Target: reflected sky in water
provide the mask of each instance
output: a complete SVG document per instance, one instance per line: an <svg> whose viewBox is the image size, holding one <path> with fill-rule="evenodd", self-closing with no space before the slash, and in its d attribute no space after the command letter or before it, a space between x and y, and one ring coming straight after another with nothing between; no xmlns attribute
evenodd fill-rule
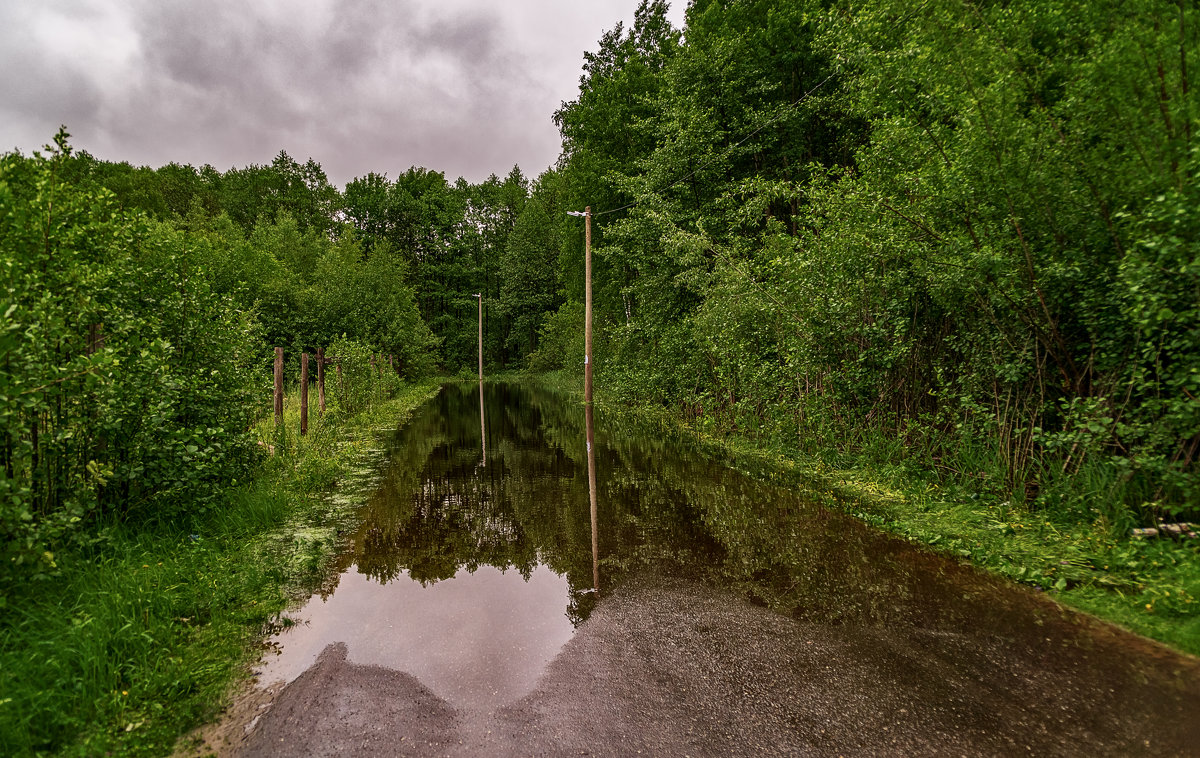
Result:
<svg viewBox="0 0 1200 758"><path fill-rule="evenodd" d="M326 644L346 642L351 663L378 665L412 674L454 706L483 710L512 701L531 690L539 674L570 637L574 628L564 612L568 591L566 579L544 567L535 567L527 580L518 573L484 566L471 573L461 571L453 578L425 585L403 574L383 584L352 570L342 575L336 592L323 599L315 598L295 618L300 623L281 637L286 653L266 658L261 681L292 680L314 663Z"/></svg>

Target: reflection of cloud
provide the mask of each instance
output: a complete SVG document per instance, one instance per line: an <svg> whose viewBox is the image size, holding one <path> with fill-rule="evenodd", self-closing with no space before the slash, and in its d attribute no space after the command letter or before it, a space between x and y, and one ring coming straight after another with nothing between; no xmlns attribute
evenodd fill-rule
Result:
<svg viewBox="0 0 1200 758"><path fill-rule="evenodd" d="M517 573L484 566L473 572L460 571L452 578L425 586L403 574L383 585L353 570L344 574L338 592L323 600L313 599L296 614L301 622L275 635L272 641L281 646L281 656L265 659L260 678L265 682L292 680L308 668L327 645L338 640L346 643L351 663L377 665L411 674L436 694L457 706L488 709L515 700L532 690L540 674L573 634L573 627L565 612L569 589L567 579L544 566L535 567L527 580Z"/></svg>
<svg viewBox="0 0 1200 758"><path fill-rule="evenodd" d="M634 12L636 0L606 0L585 6L545 0L503 6L465 0L385 0L230 3L219 0L129 0L119 5L88 0L49 0L39 3L0 5L0 65L7 73L0 85L0 150L17 145L27 150L48 141L58 124L66 122L78 145L106 158L158 165L172 160L225 167L266 162L282 148L300 159L315 157L339 184L372 170L395 174L415 163L479 181L489 173L504 174L517 161L531 174L553 162L559 143L550 116L562 100L573 98L584 49L593 49L602 30Z"/></svg>

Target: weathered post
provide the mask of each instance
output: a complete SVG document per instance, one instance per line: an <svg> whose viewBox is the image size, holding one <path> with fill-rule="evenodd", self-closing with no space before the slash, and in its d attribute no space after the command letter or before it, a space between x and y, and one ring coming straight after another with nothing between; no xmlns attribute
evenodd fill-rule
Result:
<svg viewBox="0 0 1200 758"><path fill-rule="evenodd" d="M301 359L300 400L300 432L302 436L307 434L308 428L308 394L309 372L309 357L307 352L302 352Z"/></svg>
<svg viewBox="0 0 1200 758"><path fill-rule="evenodd" d="M274 415L276 427L282 423L283 409L283 348L277 346L275 350L274 373Z"/></svg>
<svg viewBox="0 0 1200 758"><path fill-rule="evenodd" d="M483 378L483 360L482 337L482 294L477 292L476 296L478 300L478 371L479 381L482 382Z"/></svg>
<svg viewBox="0 0 1200 758"><path fill-rule="evenodd" d="M89 356L93 355L101 348L100 324L90 324L88 328L88 333L86 353Z"/></svg>
<svg viewBox="0 0 1200 758"><path fill-rule="evenodd" d="M317 348L317 376L319 416L323 417L326 407L324 377L324 369L326 361L323 348Z"/></svg>

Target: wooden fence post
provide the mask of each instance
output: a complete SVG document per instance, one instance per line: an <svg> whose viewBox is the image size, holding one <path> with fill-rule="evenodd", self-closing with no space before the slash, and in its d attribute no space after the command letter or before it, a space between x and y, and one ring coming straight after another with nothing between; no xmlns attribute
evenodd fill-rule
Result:
<svg viewBox="0 0 1200 758"><path fill-rule="evenodd" d="M326 407L324 377L324 367L326 361L323 348L317 348L317 372L318 402L319 414L322 418Z"/></svg>
<svg viewBox="0 0 1200 758"><path fill-rule="evenodd" d="M302 436L307 434L308 428L308 394L309 372L309 357L307 352L302 352L301 359L300 400L300 432Z"/></svg>
<svg viewBox="0 0 1200 758"><path fill-rule="evenodd" d="M274 415L276 427L282 423L283 409L283 348L277 346L275 350L274 373Z"/></svg>

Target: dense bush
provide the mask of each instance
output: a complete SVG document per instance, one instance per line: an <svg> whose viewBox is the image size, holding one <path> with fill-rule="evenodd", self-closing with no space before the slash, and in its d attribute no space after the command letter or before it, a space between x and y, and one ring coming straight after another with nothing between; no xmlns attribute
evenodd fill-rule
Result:
<svg viewBox="0 0 1200 758"><path fill-rule="evenodd" d="M118 209L108 191L82 189L61 181L57 174L70 149L61 131L54 147L28 158L13 153L0 158L0 248L4 269L0 309L5 315L0 344L0 457L0 545L5 575L21 566L43 571L54 566L53 549L86 533L82 527L102 516L121 519L176 518L210 502L214 490L237 478L252 459L249 430L253 397L255 322L214 291L193 254L189 235Z"/></svg>

